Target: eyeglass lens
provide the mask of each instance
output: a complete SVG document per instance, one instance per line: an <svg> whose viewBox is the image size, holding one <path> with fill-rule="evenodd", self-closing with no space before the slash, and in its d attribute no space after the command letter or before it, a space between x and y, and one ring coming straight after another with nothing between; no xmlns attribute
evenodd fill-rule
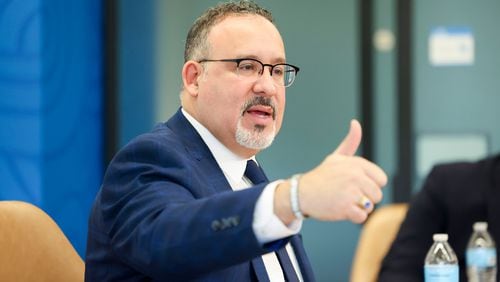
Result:
<svg viewBox="0 0 500 282"><path fill-rule="evenodd" d="M257 60L249 59L240 61L237 67L237 71L239 75L246 77L258 78L259 76L263 74L265 66L270 67L270 72L271 76L275 82L279 85L287 87L292 84L295 78L296 74L295 68L289 65L285 64L277 64L275 65L263 64Z"/></svg>

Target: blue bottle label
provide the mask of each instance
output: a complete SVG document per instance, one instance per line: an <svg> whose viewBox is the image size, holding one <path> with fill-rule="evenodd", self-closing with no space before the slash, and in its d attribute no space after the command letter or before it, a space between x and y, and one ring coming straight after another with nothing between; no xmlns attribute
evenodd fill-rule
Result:
<svg viewBox="0 0 500 282"><path fill-rule="evenodd" d="M492 248L477 248L475 249L470 249L466 251L466 262L467 266L472 266L480 268L491 267L496 265L496 249Z"/></svg>
<svg viewBox="0 0 500 282"><path fill-rule="evenodd" d="M459 282L459 270L458 265L425 265L424 272L425 282Z"/></svg>

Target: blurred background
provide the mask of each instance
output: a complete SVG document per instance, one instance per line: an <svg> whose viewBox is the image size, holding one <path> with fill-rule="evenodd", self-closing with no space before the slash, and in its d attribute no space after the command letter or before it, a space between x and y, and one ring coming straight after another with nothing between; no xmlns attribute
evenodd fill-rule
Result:
<svg viewBox="0 0 500 282"><path fill-rule="evenodd" d="M273 146L259 157L270 179L285 178L297 172L311 169L336 147L346 133L350 118L360 119L364 129L363 144L359 154L379 164L390 177L381 205L394 202L407 202L419 188L423 179L434 163L459 160L474 160L500 151L500 89L500 38L498 34L500 2L492 0L418 0L335 0L329 1L263 0L257 2L272 11L285 42L288 62L300 66L301 70L293 86L287 89L287 109L283 127ZM172 0L135 1L131 0L0 0L0 200L19 200L31 202L45 210L58 223L83 258L85 253L88 214L107 164L115 152L135 136L151 129L155 123L165 120L178 109L185 36L191 24L201 12L220 1ZM305 245L319 281L347 281L361 226L347 222L329 223L307 220L303 229Z"/></svg>

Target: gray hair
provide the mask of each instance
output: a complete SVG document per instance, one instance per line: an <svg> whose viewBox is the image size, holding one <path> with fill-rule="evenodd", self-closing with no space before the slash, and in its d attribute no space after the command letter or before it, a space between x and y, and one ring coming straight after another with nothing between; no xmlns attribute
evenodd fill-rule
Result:
<svg viewBox="0 0 500 282"><path fill-rule="evenodd" d="M189 31L186 40L184 55L185 62L189 60L200 60L204 58L204 56L208 56L209 46L208 47L207 37L209 32L212 27L230 15L259 15L265 18L274 24L274 21L271 12L261 7L257 4L251 1L245 1L243 0L238 2L231 2L221 3L207 10L194 22Z"/></svg>

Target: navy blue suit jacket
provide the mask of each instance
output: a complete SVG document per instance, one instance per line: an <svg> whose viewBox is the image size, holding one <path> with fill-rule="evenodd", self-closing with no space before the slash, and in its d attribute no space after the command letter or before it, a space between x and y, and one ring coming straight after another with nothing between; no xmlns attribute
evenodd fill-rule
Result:
<svg viewBox="0 0 500 282"><path fill-rule="evenodd" d="M284 246L291 241L305 281L315 280L299 235L262 245L256 239L252 226L255 204L267 183L239 191L233 191L208 148L196 131L179 110L168 122L159 125L150 132L137 137L116 154L105 174L102 186L93 205L89 221L85 281L255 281L256 277L251 263L251 259Z"/></svg>

